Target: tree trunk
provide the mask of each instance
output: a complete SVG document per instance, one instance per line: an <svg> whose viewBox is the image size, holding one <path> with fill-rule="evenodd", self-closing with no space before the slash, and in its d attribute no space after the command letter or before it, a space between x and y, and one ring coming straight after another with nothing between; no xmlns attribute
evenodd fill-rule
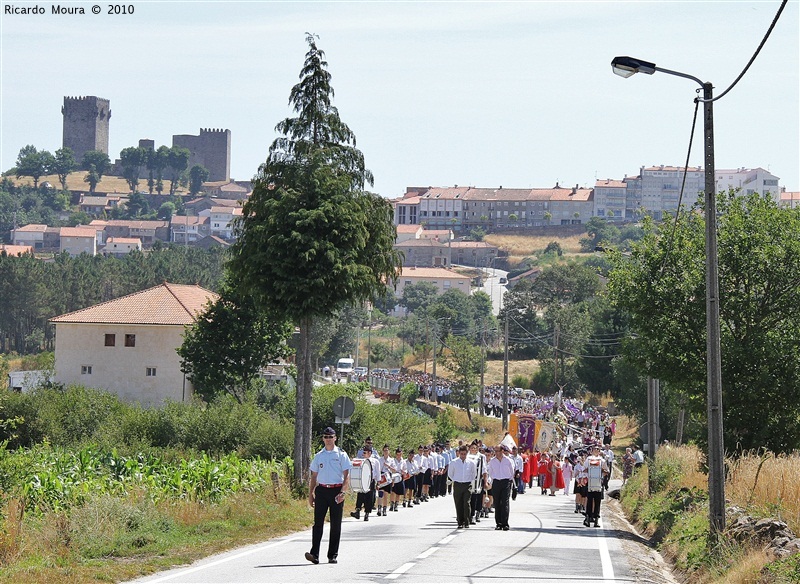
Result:
<svg viewBox="0 0 800 584"><path fill-rule="evenodd" d="M312 317L304 317L299 324L300 337L297 358L297 377L294 446L294 478L297 483L305 483L308 477L311 455L312 403L311 405L313 384L311 338Z"/></svg>

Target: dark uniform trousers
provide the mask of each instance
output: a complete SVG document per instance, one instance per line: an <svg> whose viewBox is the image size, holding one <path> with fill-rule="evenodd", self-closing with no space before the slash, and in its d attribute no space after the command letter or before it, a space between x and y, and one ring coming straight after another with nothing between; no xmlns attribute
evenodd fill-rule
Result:
<svg viewBox="0 0 800 584"><path fill-rule="evenodd" d="M496 525L501 526L507 526L510 512L509 505L509 501L511 489L511 479L495 479L492 484L492 491L495 508L495 517Z"/></svg>
<svg viewBox="0 0 800 584"><path fill-rule="evenodd" d="M312 531L312 547L310 552L313 556L318 557L323 533L323 529L326 515L330 509L330 536L328 550L329 559L337 556L340 542L342 517L343 513L343 503L336 503L335 498L341 491L343 487L326 487L319 486L315 487L314 524Z"/></svg>
<svg viewBox="0 0 800 584"><path fill-rule="evenodd" d="M586 512L586 516L587 520L598 520L600 515L600 507L603 494L602 491L589 491L587 495Z"/></svg>
<svg viewBox="0 0 800 584"><path fill-rule="evenodd" d="M457 520L459 526L468 525L471 514L470 511L470 492L471 482L453 482L453 496L456 508Z"/></svg>
<svg viewBox="0 0 800 584"><path fill-rule="evenodd" d="M365 493L357 493L356 502L356 510L358 511L362 508L364 508L366 514L372 513L375 496L375 489L376 485L374 479L371 482L369 491Z"/></svg>

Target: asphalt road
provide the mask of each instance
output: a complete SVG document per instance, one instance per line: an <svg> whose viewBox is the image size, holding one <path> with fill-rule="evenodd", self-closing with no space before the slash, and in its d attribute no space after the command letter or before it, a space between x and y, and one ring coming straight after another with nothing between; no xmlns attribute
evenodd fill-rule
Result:
<svg viewBox="0 0 800 584"><path fill-rule="evenodd" d="M618 520L611 521L605 503L599 528L587 528L582 525L583 515L575 514L573 496L542 496L535 487L511 502L510 531L495 531L493 515L468 529L457 529L452 497L438 498L410 509L401 509L384 517L371 516L369 522L348 517L344 520L338 565L326 564L327 525L323 539L320 565L312 565L303 558L310 547L311 530L207 558L187 567L182 567L137 580L136 583L214 583L415 582L459 583L548 582L563 584L588 584L594 582L642 582L642 571L637 567L649 553L645 546L632 547L638 537L623 528ZM647 577L646 581L670 581Z"/></svg>

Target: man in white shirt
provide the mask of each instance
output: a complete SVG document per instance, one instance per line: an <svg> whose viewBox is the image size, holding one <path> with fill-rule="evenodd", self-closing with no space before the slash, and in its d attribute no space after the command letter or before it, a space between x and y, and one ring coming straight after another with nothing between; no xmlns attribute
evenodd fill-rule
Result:
<svg viewBox="0 0 800 584"><path fill-rule="evenodd" d="M352 466L348 454L335 445L336 433L332 427L328 427L323 431L324 447L314 457L310 465L309 494L308 499L310 506L314 508L314 525L312 531L312 546L310 552L306 552L305 558L315 564L319 564L319 553L326 515L330 512L330 538L328 548L328 563L337 564L338 551L340 540L344 498L349 486L349 473Z"/></svg>
<svg viewBox="0 0 800 584"><path fill-rule="evenodd" d="M608 468L606 463L606 459L600 454L600 446L596 445L592 447L591 455L586 458L585 463L588 481L587 488L586 516L583 523L588 528L591 522L594 521L594 527L599 527L600 506L603 494L602 482L603 480L603 474L608 472Z"/></svg>
<svg viewBox="0 0 800 584"><path fill-rule="evenodd" d="M510 451L507 445L498 445L495 450L495 458L489 461L487 469L488 475L492 480L492 493L495 506L495 517L496 525L495 530L503 530L508 531L510 528L508 523L509 513L509 500L511 488L511 483L514 478L515 466L512 460L506 456Z"/></svg>
<svg viewBox="0 0 800 584"><path fill-rule="evenodd" d="M467 458L468 448L463 444L458 450L458 457L448 465L448 478L453 481L453 495L456 509L458 528L469 528L470 508L470 498L473 482L477 474L477 468L475 462Z"/></svg>
<svg viewBox="0 0 800 584"><path fill-rule="evenodd" d="M518 453L518 449L515 445L511 450L511 459L513 460L515 467L515 473L514 477L517 488L519 494L524 494L525 488L524 482L522 479L522 475L524 463L522 456Z"/></svg>

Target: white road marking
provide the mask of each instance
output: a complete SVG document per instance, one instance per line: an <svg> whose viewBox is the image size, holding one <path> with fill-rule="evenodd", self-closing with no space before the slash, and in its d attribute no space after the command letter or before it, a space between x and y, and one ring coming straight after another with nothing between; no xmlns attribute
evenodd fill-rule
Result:
<svg viewBox="0 0 800 584"><path fill-rule="evenodd" d="M263 546L251 549L234 555L228 556L219 560L177 572L159 579L150 581L150 584L155 584L167 581L177 577L182 576L203 570L207 568L222 564L245 556L271 548L299 539L295 537L287 539Z"/></svg>
<svg viewBox="0 0 800 584"><path fill-rule="evenodd" d="M423 552L417 556L417 559L423 559L428 557L441 548L436 547L432 547L427 550Z"/></svg>
<svg viewBox="0 0 800 584"><path fill-rule="evenodd" d="M606 580L615 580L613 565L611 560L607 543L605 536L605 529L598 533L599 537L599 549L602 569L603 579Z"/></svg>
<svg viewBox="0 0 800 584"><path fill-rule="evenodd" d="M457 534L453 534L446 537L439 541L437 545L443 545L448 543L457 537Z"/></svg>
<svg viewBox="0 0 800 584"><path fill-rule="evenodd" d="M406 563L401 566L392 573L385 576L385 579L397 579L401 575L406 572L410 569L415 566L415 563Z"/></svg>

